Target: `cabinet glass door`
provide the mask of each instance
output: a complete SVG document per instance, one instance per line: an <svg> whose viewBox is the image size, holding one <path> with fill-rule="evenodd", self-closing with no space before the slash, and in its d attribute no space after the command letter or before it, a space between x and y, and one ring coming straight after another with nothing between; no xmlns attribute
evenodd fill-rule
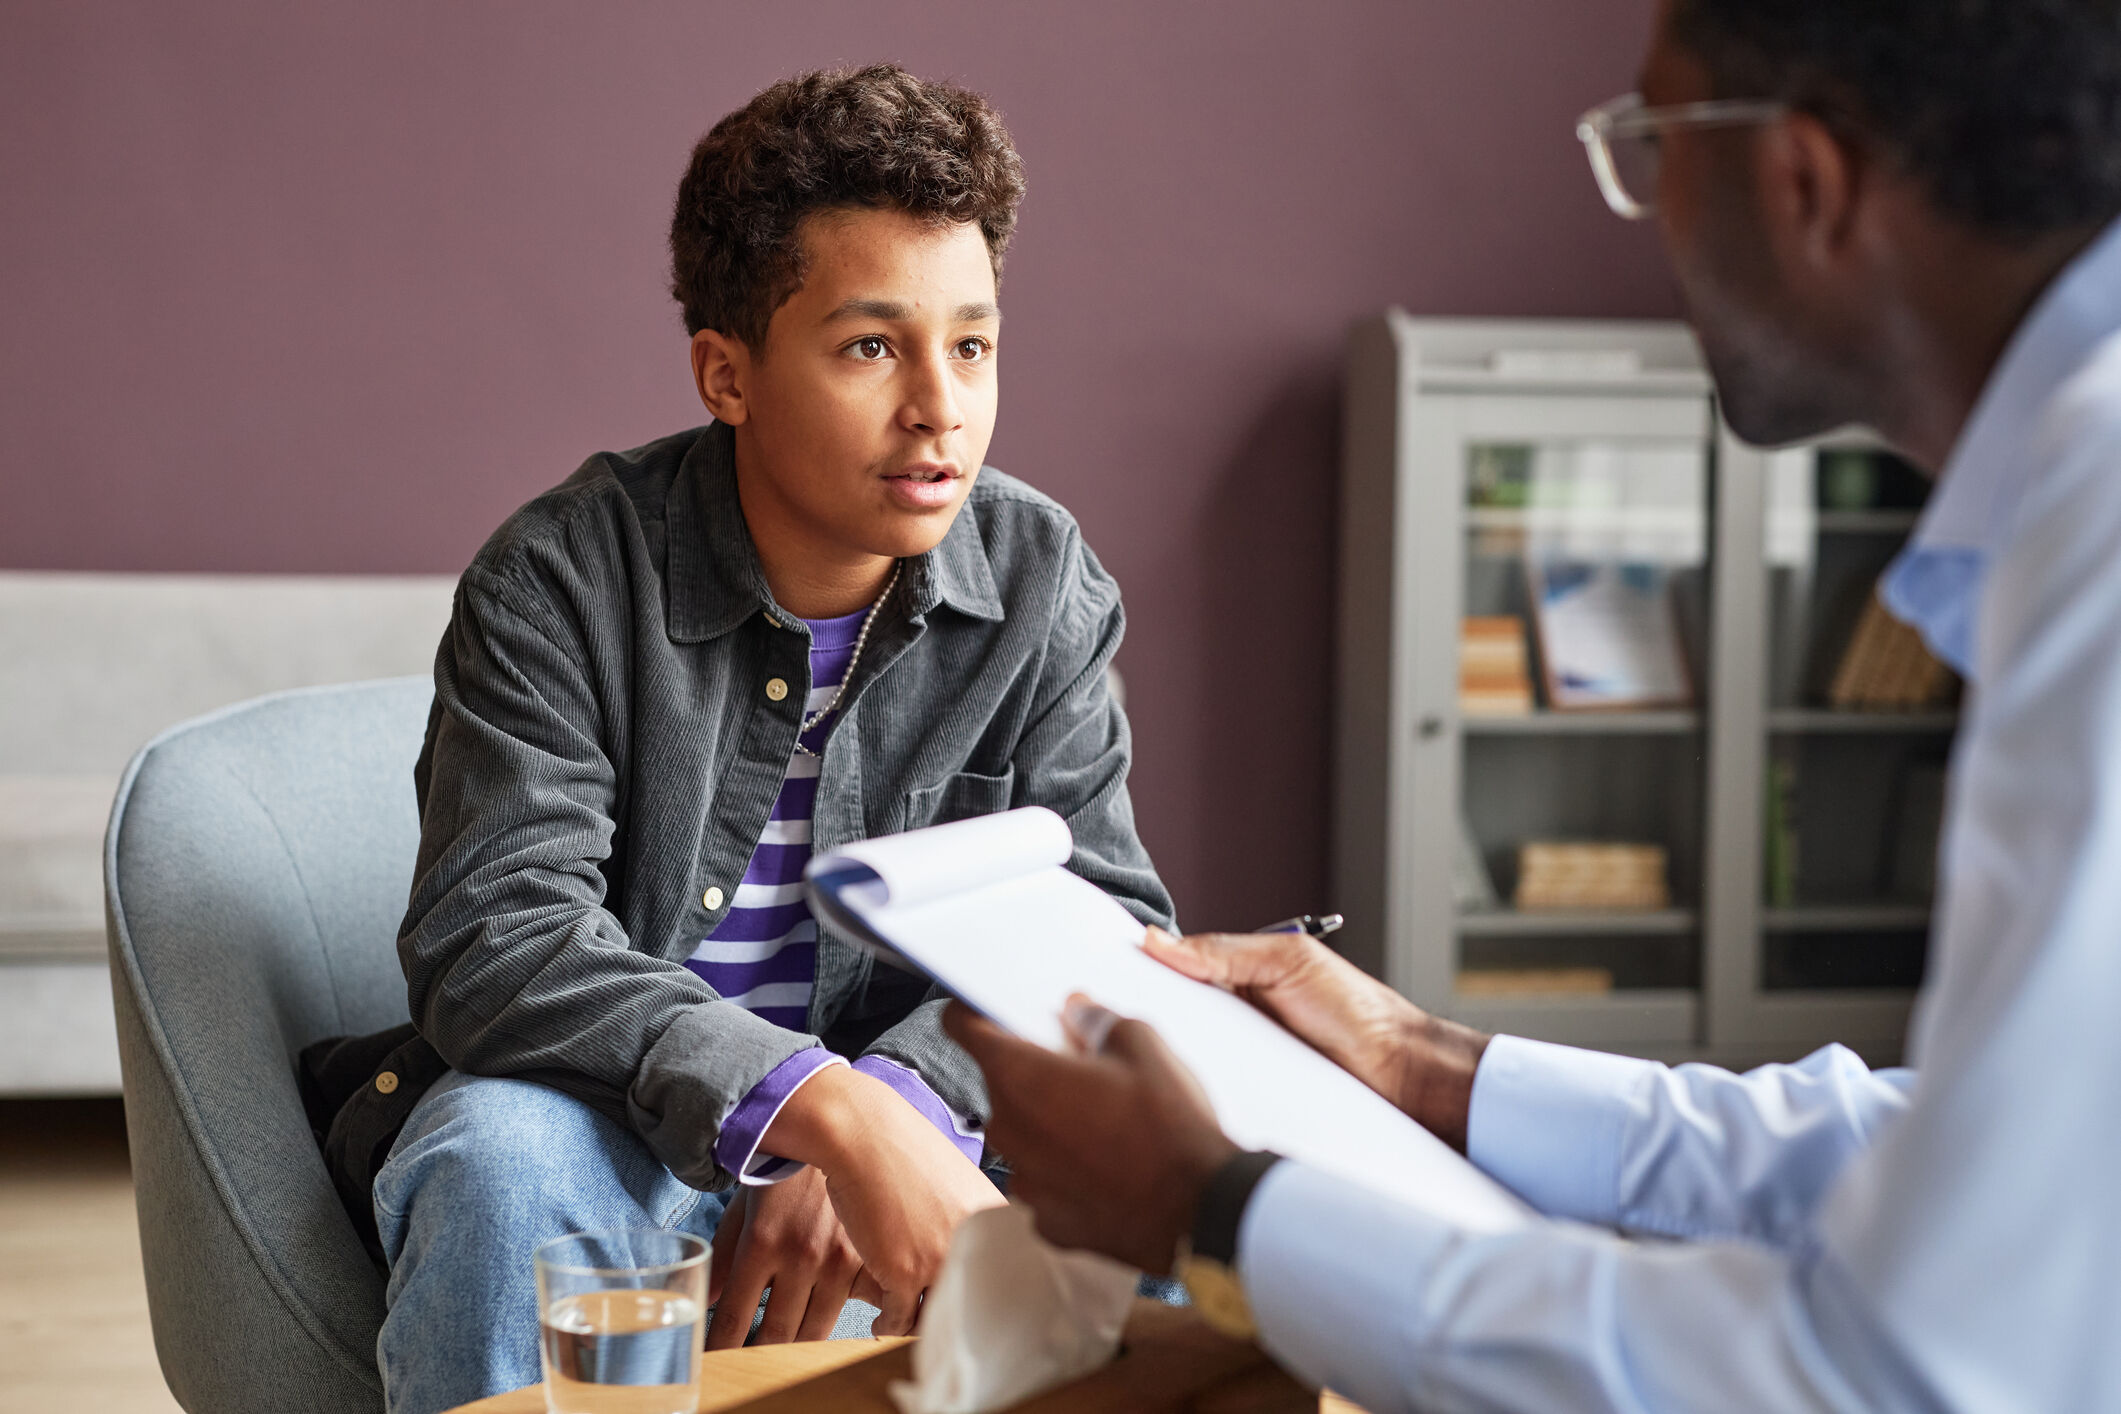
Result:
<svg viewBox="0 0 2121 1414"><path fill-rule="evenodd" d="M1454 1010L1466 1019L1560 1039L1643 1045L1691 1040L1700 967L1704 718L1711 451L1706 439L1499 435L1470 436L1463 444L1464 514L1457 718L1461 745Z"/></svg>
<svg viewBox="0 0 2121 1414"><path fill-rule="evenodd" d="M1770 456L1768 463L1766 538L1771 644L1767 678L1760 984L1765 991L1913 988L1921 979L1959 682L1876 598L1877 581L1912 530L1930 487L1926 476L1875 445L1845 442Z"/></svg>

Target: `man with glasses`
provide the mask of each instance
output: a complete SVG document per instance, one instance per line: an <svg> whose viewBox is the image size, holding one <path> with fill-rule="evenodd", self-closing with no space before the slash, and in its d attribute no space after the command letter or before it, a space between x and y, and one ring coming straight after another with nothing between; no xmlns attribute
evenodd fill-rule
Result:
<svg viewBox="0 0 2121 1414"><path fill-rule="evenodd" d="M1292 1369L1378 1410L2121 1410L2121 1210L2108 1189L2121 1158L2121 464L2121 0L1667 0L1637 95L1592 111L1578 130L1614 212L1658 225L1734 428L1765 444L1865 423L1940 479L1919 529L1884 581L1886 601L1972 684L1955 756L1937 929L1906 1071L1871 1071L1841 1047L1739 1076L1480 1034L1427 1016L1302 935L1150 940L1151 951L1184 972L1237 989L1557 1220L1481 1235L1272 1155L1238 1153L1154 1032L1076 999L1068 1018L1079 1054L1051 1056L956 1010L947 1024L984 1065L994 1106L989 1133L1049 1237L1199 1278L1195 1289Z"/></svg>

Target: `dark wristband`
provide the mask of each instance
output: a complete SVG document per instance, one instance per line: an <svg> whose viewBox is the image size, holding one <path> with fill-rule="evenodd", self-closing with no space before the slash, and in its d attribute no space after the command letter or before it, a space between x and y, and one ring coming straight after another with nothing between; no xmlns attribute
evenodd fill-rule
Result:
<svg viewBox="0 0 2121 1414"><path fill-rule="evenodd" d="M1243 1152L1227 1160L1204 1186L1197 1205L1191 1236L1191 1253L1231 1266L1235 1263L1239 1231L1244 1212L1254 1190L1271 1167L1282 1160L1280 1155L1267 1151Z"/></svg>

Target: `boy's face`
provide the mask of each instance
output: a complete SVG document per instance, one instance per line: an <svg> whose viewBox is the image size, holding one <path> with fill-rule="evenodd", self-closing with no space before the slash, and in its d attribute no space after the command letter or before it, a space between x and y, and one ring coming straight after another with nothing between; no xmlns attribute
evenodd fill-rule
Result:
<svg viewBox="0 0 2121 1414"><path fill-rule="evenodd" d="M989 446L997 410L998 292L986 242L976 224L933 226L895 210L860 209L813 214L799 228L807 263L802 286L773 315L760 350L708 330L694 339L694 368L709 410L736 429L739 483L754 537L761 545L841 564L877 556L897 558L923 554L943 538L968 494Z"/></svg>

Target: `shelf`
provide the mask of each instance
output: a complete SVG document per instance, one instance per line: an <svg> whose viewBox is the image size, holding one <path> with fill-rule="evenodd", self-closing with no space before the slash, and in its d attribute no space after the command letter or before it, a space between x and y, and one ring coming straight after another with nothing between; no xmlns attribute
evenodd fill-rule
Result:
<svg viewBox="0 0 2121 1414"><path fill-rule="evenodd" d="M1870 510L1820 510L1816 516L1816 527L1820 534L1904 534L1912 530L1919 520L1920 511L1912 509L1874 509Z"/></svg>
<svg viewBox="0 0 2121 1414"><path fill-rule="evenodd" d="M1931 907L1925 904L1877 904L1803 905L1763 909L1762 924L1764 931L1782 933L1805 932L1903 932L1927 930L1931 917Z"/></svg>
<svg viewBox="0 0 2121 1414"><path fill-rule="evenodd" d="M1569 532L1641 531L1678 532L1698 536L1705 533L1708 515L1700 506L1661 506L1509 507L1481 506L1466 508L1464 525L1468 531Z"/></svg>
<svg viewBox="0 0 2121 1414"><path fill-rule="evenodd" d="M1693 910L1675 909L1652 911L1583 910L1532 910L1500 909L1459 914L1456 927L1460 937L1532 937L1594 934L1625 936L1686 934L1698 926L1698 916Z"/></svg>
<svg viewBox="0 0 2121 1414"><path fill-rule="evenodd" d="M1769 732L1776 734L1949 734L1957 728L1957 711L1883 711L1816 709L1774 709L1767 714Z"/></svg>
<svg viewBox="0 0 2121 1414"><path fill-rule="evenodd" d="M1700 995L1688 989L1619 990L1599 996L1461 998L1454 996L1447 1010L1451 1018L1489 1033L1508 1033L1565 1044L1623 1048L1685 1046L1696 1043Z"/></svg>
<svg viewBox="0 0 2121 1414"><path fill-rule="evenodd" d="M1695 711L1660 711L1566 712L1539 711L1511 716L1460 716L1461 730L1468 735L1520 736L1693 734L1701 729L1701 715Z"/></svg>

